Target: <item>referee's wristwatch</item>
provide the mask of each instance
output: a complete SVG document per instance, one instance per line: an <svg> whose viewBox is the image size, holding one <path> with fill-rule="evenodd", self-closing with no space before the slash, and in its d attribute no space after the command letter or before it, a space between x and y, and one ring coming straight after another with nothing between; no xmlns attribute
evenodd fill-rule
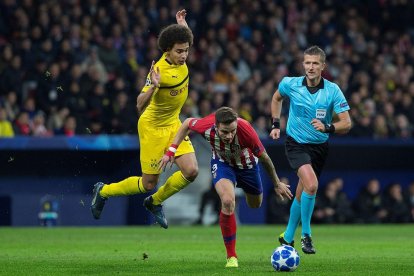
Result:
<svg viewBox="0 0 414 276"><path fill-rule="evenodd" d="M280 129L280 118L272 118L272 129Z"/></svg>
<svg viewBox="0 0 414 276"><path fill-rule="evenodd" d="M332 124L325 124L324 127L325 127L325 131L323 132L328 133L334 133L335 131L335 126Z"/></svg>

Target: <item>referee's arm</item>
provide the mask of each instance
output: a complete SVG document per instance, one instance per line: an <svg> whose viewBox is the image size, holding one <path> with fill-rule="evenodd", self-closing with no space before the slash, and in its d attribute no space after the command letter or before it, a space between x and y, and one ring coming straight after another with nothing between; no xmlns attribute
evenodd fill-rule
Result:
<svg viewBox="0 0 414 276"><path fill-rule="evenodd" d="M270 135L271 139L276 139L280 138L280 118L283 101L283 98L280 93L278 89L277 89L274 94L272 98L271 104L272 124L272 129Z"/></svg>
<svg viewBox="0 0 414 276"><path fill-rule="evenodd" d="M340 134L345 134L349 132L349 131L352 127L352 122L348 111L345 111L338 114L337 113L338 117L339 120L333 124L335 128L335 133Z"/></svg>

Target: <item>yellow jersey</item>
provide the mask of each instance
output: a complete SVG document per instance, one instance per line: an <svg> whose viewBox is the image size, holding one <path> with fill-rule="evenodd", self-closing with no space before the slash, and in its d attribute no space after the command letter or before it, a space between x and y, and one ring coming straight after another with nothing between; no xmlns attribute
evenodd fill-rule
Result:
<svg viewBox="0 0 414 276"><path fill-rule="evenodd" d="M159 90L153 94L151 100L140 118L153 126L160 127L170 126L177 122L181 109L185 102L188 96L189 74L187 65L175 65L166 60L166 53L164 53L154 66L154 71L158 66L161 77ZM145 93L149 88L151 84L150 74L148 74L146 83L141 92Z"/></svg>

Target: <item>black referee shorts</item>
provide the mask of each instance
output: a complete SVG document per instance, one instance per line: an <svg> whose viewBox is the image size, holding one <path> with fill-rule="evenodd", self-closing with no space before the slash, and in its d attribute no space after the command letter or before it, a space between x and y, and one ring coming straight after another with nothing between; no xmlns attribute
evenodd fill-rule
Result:
<svg viewBox="0 0 414 276"><path fill-rule="evenodd" d="M292 137L288 136L285 143L285 152L288 159L290 165L296 172L302 165L307 164L311 164L317 177L319 178L326 160L329 151L328 142L325 142L321 144L302 144L295 141Z"/></svg>

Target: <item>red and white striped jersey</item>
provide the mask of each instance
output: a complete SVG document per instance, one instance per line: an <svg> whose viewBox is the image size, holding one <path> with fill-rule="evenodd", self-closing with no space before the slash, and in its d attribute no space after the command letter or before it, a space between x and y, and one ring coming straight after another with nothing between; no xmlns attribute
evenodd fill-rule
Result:
<svg viewBox="0 0 414 276"><path fill-rule="evenodd" d="M231 144L226 144L219 138L215 123L215 115L214 113L200 119L194 118L190 120L189 125L190 129L202 135L210 144L212 151L212 159L218 159L222 162L226 162L232 166L242 169L249 169L256 165L258 161L258 157L260 157L264 150L264 147L254 129L246 120L239 118L237 119L238 124L236 134Z"/></svg>

